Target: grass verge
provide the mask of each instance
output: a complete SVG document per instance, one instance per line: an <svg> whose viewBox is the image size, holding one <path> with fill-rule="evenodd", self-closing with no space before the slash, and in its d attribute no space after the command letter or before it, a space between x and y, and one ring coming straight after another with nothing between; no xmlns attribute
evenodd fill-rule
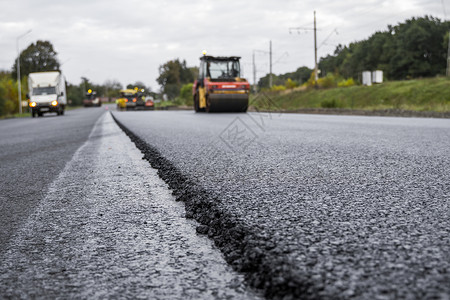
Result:
<svg viewBox="0 0 450 300"><path fill-rule="evenodd" d="M28 112L24 112L21 114L18 113L5 115L4 116L0 116L0 119L20 118L31 117L31 112L30 112L26 111ZM83 107L81 106L66 106L65 110L68 110L66 111L77 109Z"/></svg>
<svg viewBox="0 0 450 300"><path fill-rule="evenodd" d="M435 78L386 82L382 84L371 86L362 86L342 87L318 90L312 89L307 89L303 91L286 91L266 94L270 101L259 101L254 95L251 101L253 108L264 110L296 111L304 109L329 109L375 111L387 111L391 110L400 111L432 112L445 113L450 112L450 78L442 77Z"/></svg>

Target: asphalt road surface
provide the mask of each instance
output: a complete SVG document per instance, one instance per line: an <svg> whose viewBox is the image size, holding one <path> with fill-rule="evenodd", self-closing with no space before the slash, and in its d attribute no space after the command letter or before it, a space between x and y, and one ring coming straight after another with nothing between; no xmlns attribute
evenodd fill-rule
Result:
<svg viewBox="0 0 450 300"><path fill-rule="evenodd" d="M450 299L450 120L443 119L327 116L267 113L233 114L196 114L190 111L168 112L113 112L114 116L173 191L175 196L186 203L186 216L202 223L196 230L210 237L223 252L228 263L245 274L249 284L264 290L267 297L314 299Z"/></svg>
<svg viewBox="0 0 450 300"><path fill-rule="evenodd" d="M190 111L167 111L109 112L106 107L68 111L67 116L30 119L0 120L0 226L0 298L49 298L258 299L263 292L267 298L288 299L450 299L450 121L431 119L325 116L265 113L231 114L196 114Z"/></svg>
<svg viewBox="0 0 450 300"><path fill-rule="evenodd" d="M58 117L54 114L49 114L42 118L29 118L0 120L0 210L1 214L0 221L0 251L3 251L10 237L35 208L43 198L49 185L63 169L67 161L71 159L76 150L86 141L96 121L105 110L100 108L91 110L82 110L66 111L65 117Z"/></svg>
<svg viewBox="0 0 450 300"><path fill-rule="evenodd" d="M86 141L76 152L46 190L45 195L10 239L5 251L1 254L0 279L0 298L91 299L119 298L136 299L259 299L257 295L244 285L244 277L231 269L209 239L196 233L194 222L186 220L183 206L175 201L169 189L147 162L141 159L142 155L115 123L108 112L99 118Z"/></svg>

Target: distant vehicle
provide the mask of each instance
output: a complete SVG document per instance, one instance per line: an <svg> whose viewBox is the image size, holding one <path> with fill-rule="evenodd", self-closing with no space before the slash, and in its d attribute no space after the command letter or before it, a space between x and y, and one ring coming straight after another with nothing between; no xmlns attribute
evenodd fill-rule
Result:
<svg viewBox="0 0 450 300"><path fill-rule="evenodd" d="M148 96L144 98L145 102L144 109L147 110L154 110L155 106L154 108L154 103L155 103L153 98L154 97Z"/></svg>
<svg viewBox="0 0 450 300"><path fill-rule="evenodd" d="M89 89L85 96L85 98L83 101L83 103L84 107L97 106L101 106L101 102L99 96L98 98L96 92Z"/></svg>
<svg viewBox="0 0 450 300"><path fill-rule="evenodd" d="M27 97L29 100L29 106L31 110L32 117L38 116L41 117L44 113L53 112L57 113L57 115L63 115L67 104L66 91L66 85L64 77L59 71L51 71L49 72L42 72L30 73L28 77L28 84L29 90Z"/></svg>
<svg viewBox="0 0 450 300"><path fill-rule="evenodd" d="M120 91L122 97L116 100L118 110L150 110L154 109L154 105L153 98L149 96L144 96L144 90L138 90L138 88L133 89L126 89Z"/></svg>
<svg viewBox="0 0 450 300"><path fill-rule="evenodd" d="M121 97L116 101L117 103L117 108L120 110L133 110L136 108L137 96L137 91L133 89L127 89L123 90L120 90Z"/></svg>
<svg viewBox="0 0 450 300"><path fill-rule="evenodd" d="M144 89L140 90L137 89L139 88L135 88L136 94L136 105L135 110L144 110L145 108L145 102Z"/></svg>
<svg viewBox="0 0 450 300"><path fill-rule="evenodd" d="M193 83L193 92L194 108L196 112L204 111L211 112L246 112L248 107L250 85L246 79L240 77L240 57L233 56L227 57L216 57L204 55L200 59L199 78Z"/></svg>

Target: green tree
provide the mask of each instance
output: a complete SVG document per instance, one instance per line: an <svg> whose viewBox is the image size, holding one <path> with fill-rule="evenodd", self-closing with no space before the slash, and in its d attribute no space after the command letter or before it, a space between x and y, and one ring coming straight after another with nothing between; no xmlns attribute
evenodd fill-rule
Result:
<svg viewBox="0 0 450 300"><path fill-rule="evenodd" d="M57 58L57 53L54 49L52 44L48 41L40 41L40 40L35 43L33 43L20 53L19 58L20 59L21 77L28 76L29 73L34 72L50 71L59 70L60 64ZM17 79L17 59L16 59L12 68L12 77Z"/></svg>
<svg viewBox="0 0 450 300"><path fill-rule="evenodd" d="M177 59L169 61L159 67L159 76L157 79L158 84L161 86L161 91L167 95L171 99L177 97L180 93L181 88L183 84L192 83L197 76L198 72L198 68L187 68L185 59L181 62L177 57Z"/></svg>
<svg viewBox="0 0 450 300"><path fill-rule="evenodd" d="M310 75L312 71L313 70L306 67L305 66L298 68L296 71L278 75L272 74L272 81L273 85L285 85L286 81L289 79L297 83L301 84L307 81L308 81ZM270 77L269 73L263 77L260 78L258 82L258 86L260 89L263 88L269 88Z"/></svg>
<svg viewBox="0 0 450 300"><path fill-rule="evenodd" d="M0 116L4 115L6 110L6 102L7 100L5 96L6 96L6 89L4 85L4 79L2 78L0 78Z"/></svg>
<svg viewBox="0 0 450 300"><path fill-rule="evenodd" d="M115 80L107 80L103 85L105 89L105 96L109 98L116 97L120 96L120 91L122 88L122 84L119 82Z"/></svg>
<svg viewBox="0 0 450 300"><path fill-rule="evenodd" d="M0 115L5 115L17 113L19 109L18 106L18 86L17 81L13 79L10 72L1 71L0 74ZM24 79L22 82L22 95L25 95L26 91L26 85Z"/></svg>
<svg viewBox="0 0 450 300"><path fill-rule="evenodd" d="M83 100L85 96L83 93L83 82L78 85L74 85L70 83L67 83L66 90L67 94L67 98L71 106L79 106L83 104Z"/></svg>
<svg viewBox="0 0 450 300"><path fill-rule="evenodd" d="M137 81L133 84L129 84L125 87L128 89L135 89L137 87L139 90L144 89L147 93L151 92L151 88L146 86L143 82L139 81Z"/></svg>
<svg viewBox="0 0 450 300"><path fill-rule="evenodd" d="M335 50L334 54L320 59L319 67L322 71L321 75L325 76L330 73L340 74L346 78L351 77L357 80L361 71L380 69L384 71L386 77L390 79L402 79L434 76L445 73L447 48L445 38L450 27L450 22L442 22L436 18L427 16L420 18L413 18L395 26L388 25L388 30L375 33L366 40L356 42L344 47L340 44Z"/></svg>
<svg viewBox="0 0 450 300"><path fill-rule="evenodd" d="M395 55L392 56L390 62L393 67L389 75L396 79L424 77L428 77L445 73L447 48L441 46L450 27L450 22L446 22L442 23L439 19L427 16L423 18L413 18L395 27Z"/></svg>

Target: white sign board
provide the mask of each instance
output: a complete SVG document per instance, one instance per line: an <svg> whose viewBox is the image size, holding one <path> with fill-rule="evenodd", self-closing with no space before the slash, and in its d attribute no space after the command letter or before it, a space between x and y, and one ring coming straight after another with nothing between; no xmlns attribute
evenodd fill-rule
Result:
<svg viewBox="0 0 450 300"><path fill-rule="evenodd" d="M362 74L362 84L367 86L371 86L372 84L372 72L370 71L363 71Z"/></svg>
<svg viewBox="0 0 450 300"><path fill-rule="evenodd" d="M383 81L383 71L379 70L377 70L372 72L372 82L375 83L382 83Z"/></svg>

